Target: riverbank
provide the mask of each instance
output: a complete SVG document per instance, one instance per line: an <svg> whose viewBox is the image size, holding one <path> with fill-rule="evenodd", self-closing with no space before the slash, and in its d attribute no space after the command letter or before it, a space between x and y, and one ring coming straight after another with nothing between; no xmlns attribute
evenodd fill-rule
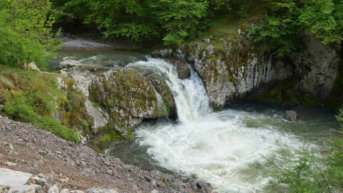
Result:
<svg viewBox="0 0 343 193"><path fill-rule="evenodd" d="M181 178L155 171L150 172L142 170L135 166L127 165L122 162L118 159L112 156L98 154L87 146L74 144L63 140L45 131L35 128L29 124L21 123L10 120L6 117L0 116L0 168L7 168L12 170L26 172L35 175L41 174L46 177L47 182L44 186L46 190L56 184L60 189L79 190L83 191L94 187L116 191L132 193L136 192L146 193L155 192L211 192L211 190L205 190L203 183L195 181L191 179Z"/></svg>

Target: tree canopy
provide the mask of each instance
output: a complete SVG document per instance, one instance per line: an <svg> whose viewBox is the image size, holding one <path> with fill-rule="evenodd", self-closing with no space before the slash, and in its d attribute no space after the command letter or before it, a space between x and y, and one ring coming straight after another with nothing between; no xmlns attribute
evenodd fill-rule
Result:
<svg viewBox="0 0 343 193"><path fill-rule="evenodd" d="M282 57L290 54L298 48L299 39L305 35L309 35L321 41L326 44L340 44L343 39L343 0L284 0L273 3L269 15L266 16L264 20L249 30L258 46L264 51L275 53L277 56Z"/></svg>

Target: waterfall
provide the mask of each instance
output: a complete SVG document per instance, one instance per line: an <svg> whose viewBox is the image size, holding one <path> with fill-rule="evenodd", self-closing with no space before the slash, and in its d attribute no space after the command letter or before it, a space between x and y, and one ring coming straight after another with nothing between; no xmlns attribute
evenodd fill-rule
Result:
<svg viewBox="0 0 343 193"><path fill-rule="evenodd" d="M159 75L165 78L168 85L174 97L175 102L177 110L178 118L179 122L185 124L194 122L211 112L211 109L209 105L209 101L204 87L202 81L195 71L191 67L191 76L187 79L181 81L178 77L177 71L175 66L161 59L148 58L147 61L140 61L126 65L128 67L146 70L150 70Z"/></svg>
<svg viewBox="0 0 343 193"><path fill-rule="evenodd" d="M127 67L145 70L150 70L159 75L164 77L174 97L177 109L178 119L178 124L165 122L142 125L136 132L137 144L148 147L147 153L163 167L187 176L195 176L212 184L219 192L228 193L241 193L264 192L263 188L271 179L268 169L268 159L272 158L282 167L287 166L284 160L296 158L296 152L304 145L295 136L279 131L277 127L261 123L270 121L268 117L231 110L213 113L209 105L209 101L203 83L195 71L191 69L191 75L188 79L180 80L175 66L161 59L149 58L145 61L140 61L127 65ZM282 125L283 118L275 118L280 120ZM287 156L281 153L287 151ZM253 168L259 166L262 168Z"/></svg>

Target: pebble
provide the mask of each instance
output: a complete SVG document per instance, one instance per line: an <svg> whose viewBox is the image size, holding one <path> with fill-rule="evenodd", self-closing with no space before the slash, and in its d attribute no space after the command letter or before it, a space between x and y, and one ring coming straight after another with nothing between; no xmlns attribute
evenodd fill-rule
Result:
<svg viewBox="0 0 343 193"><path fill-rule="evenodd" d="M47 184L48 180L47 177L46 177L42 175L37 175L39 176L34 176L30 179L34 180L35 184L42 186L45 186L43 185Z"/></svg>
<svg viewBox="0 0 343 193"><path fill-rule="evenodd" d="M7 161L7 162L4 163L5 165L11 167L12 166L16 166L18 164L16 163Z"/></svg>
<svg viewBox="0 0 343 193"><path fill-rule="evenodd" d="M24 193L36 193L36 189L35 188L31 188L29 189L24 191Z"/></svg>
<svg viewBox="0 0 343 193"><path fill-rule="evenodd" d="M78 190L72 190L74 191L70 191L70 193L84 193L84 191Z"/></svg>
<svg viewBox="0 0 343 193"><path fill-rule="evenodd" d="M88 193L118 193L116 190L112 189L101 189L92 187L92 188L86 190L85 192Z"/></svg>
<svg viewBox="0 0 343 193"><path fill-rule="evenodd" d="M14 148L12 144L5 144L5 152L9 153L11 153L9 154L14 153Z"/></svg>
<svg viewBox="0 0 343 193"><path fill-rule="evenodd" d="M0 185L0 193L8 193L10 188L9 186Z"/></svg>
<svg viewBox="0 0 343 193"><path fill-rule="evenodd" d="M61 190L61 192L59 193L70 193L69 189L65 189Z"/></svg>
<svg viewBox="0 0 343 193"><path fill-rule="evenodd" d="M48 191L48 193L59 193L59 189L57 185L56 184L52 186L51 186Z"/></svg>

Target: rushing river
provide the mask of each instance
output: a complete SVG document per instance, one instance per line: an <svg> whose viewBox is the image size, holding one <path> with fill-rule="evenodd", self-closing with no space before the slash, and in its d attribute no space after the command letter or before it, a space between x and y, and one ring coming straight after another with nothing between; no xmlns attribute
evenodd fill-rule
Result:
<svg viewBox="0 0 343 193"><path fill-rule="evenodd" d="M255 104L238 104L220 112L213 112L209 104L207 95L202 82L198 75L192 70L190 78L183 80L178 79L175 66L160 59L147 58L146 60L130 62L125 68L132 68L150 70L165 77L167 83L173 94L177 109L178 117L177 121L163 120L142 124L136 131L135 140L130 142L123 142L115 143L109 151L114 155L119 157L125 162L138 165L146 169L158 169L162 168L181 175L196 177L211 184L218 192L237 193L267 192L265 188L272 178L271 174L274 167L291 167L292 160L296 160L305 148L319 155L326 150L327 142L334 137L334 132L339 126L335 120L334 115L325 111L302 108L297 109L300 115L300 120L296 122L289 122L283 118L284 109L276 107L272 108ZM246 112L247 107L254 107L256 112Z"/></svg>

